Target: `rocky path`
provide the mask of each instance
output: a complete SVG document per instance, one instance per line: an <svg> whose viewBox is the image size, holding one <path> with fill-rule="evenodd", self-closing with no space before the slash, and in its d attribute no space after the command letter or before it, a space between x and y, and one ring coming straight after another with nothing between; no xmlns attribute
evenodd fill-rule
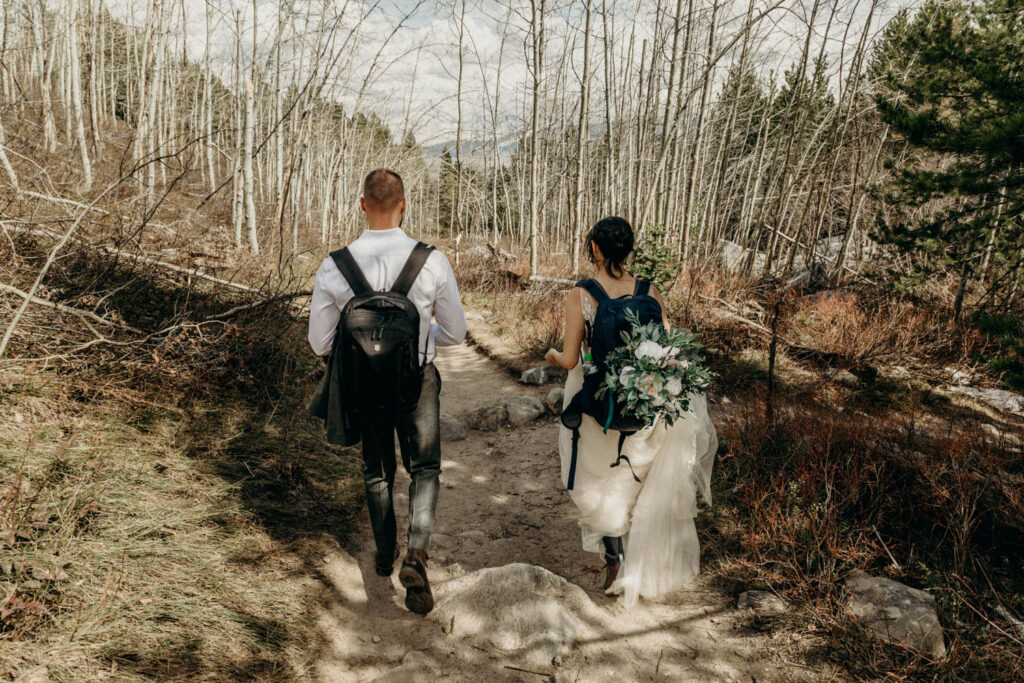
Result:
<svg viewBox="0 0 1024 683"><path fill-rule="evenodd" d="M444 443L442 487L431 551L430 576L439 605L426 619L404 610L404 592L395 576L382 580L373 571L373 544L368 529L350 535L356 544L325 556L322 571L332 585L331 598L319 608L318 623L326 642L314 674L324 681L670 681L775 681L818 680L821 676L804 667L787 662L773 636L744 628L750 618L735 609L735 598L710 589L699 580L656 604L642 602L630 611L600 592L601 559L582 551L572 503L559 482L556 419L548 415L527 426L487 432L469 431L465 440ZM443 350L437 362L443 378L442 413L458 416L478 407L504 404L509 396L532 395L543 400L550 387L525 387L512 380L493 363L467 345ZM408 479L400 467L396 498L400 529L404 529Z"/></svg>

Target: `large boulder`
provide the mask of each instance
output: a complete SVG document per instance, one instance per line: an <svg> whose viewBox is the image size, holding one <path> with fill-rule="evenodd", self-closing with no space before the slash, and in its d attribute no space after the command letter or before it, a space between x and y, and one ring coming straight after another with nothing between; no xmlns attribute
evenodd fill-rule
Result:
<svg viewBox="0 0 1024 683"><path fill-rule="evenodd" d="M469 428L479 431L495 431L509 421L509 413L505 406L497 405L495 406L487 406L471 411L463 416L465 423Z"/></svg>
<svg viewBox="0 0 1024 683"><path fill-rule="evenodd" d="M1024 396L1007 390L983 388L958 385L952 385L947 387L948 392L967 396L980 402L1000 410L1017 413L1024 413Z"/></svg>
<svg viewBox="0 0 1024 683"><path fill-rule="evenodd" d="M900 644L929 654L936 659L943 659L947 653L942 630L938 620L934 596L924 591L910 587L886 577L873 577L862 571L850 572L843 582L849 593L847 606L851 613L877 638Z"/></svg>
<svg viewBox="0 0 1024 683"><path fill-rule="evenodd" d="M479 245L468 248L462 255L469 261L481 262L489 260L492 256L491 251L486 246Z"/></svg>
<svg viewBox="0 0 1024 683"><path fill-rule="evenodd" d="M717 245L717 258L720 265L729 272L739 272L751 257L751 250L729 240L721 239ZM760 252L753 252L752 275L759 276L764 272L767 260L765 255Z"/></svg>
<svg viewBox="0 0 1024 683"><path fill-rule="evenodd" d="M540 418L545 412L545 405L538 399L531 396L513 396L508 398L507 405L508 419L514 426L523 426Z"/></svg>
<svg viewBox="0 0 1024 683"><path fill-rule="evenodd" d="M449 415L442 414L440 417L440 438L442 442L450 442L463 440L467 438L467 433L466 426L458 419Z"/></svg>
<svg viewBox="0 0 1024 683"><path fill-rule="evenodd" d="M477 647L509 657L521 664L540 669L548 669L554 657L567 653L573 644L589 635L587 624L600 624L606 619L582 589L541 567L518 563L499 567L482 569L438 585L435 591L437 602L429 618L450 629L448 635L467 640Z"/></svg>

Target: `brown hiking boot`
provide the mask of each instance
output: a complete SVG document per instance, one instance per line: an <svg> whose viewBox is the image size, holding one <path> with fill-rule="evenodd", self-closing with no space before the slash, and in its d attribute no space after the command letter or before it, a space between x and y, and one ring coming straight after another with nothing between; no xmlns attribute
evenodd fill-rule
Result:
<svg viewBox="0 0 1024 683"><path fill-rule="evenodd" d="M605 555L606 565L606 578L602 590L606 592L609 590L616 580L621 564L622 563L618 555Z"/></svg>
<svg viewBox="0 0 1024 683"><path fill-rule="evenodd" d="M411 611L418 614L427 614L433 609L434 601L430 588L426 572L427 556L425 552L411 547L403 561L399 576L399 581L407 590L405 602L407 608Z"/></svg>
<svg viewBox="0 0 1024 683"><path fill-rule="evenodd" d="M396 547L392 553L383 553L377 552L375 555L375 570L378 575L382 577L388 577L392 574L395 562L399 556L399 552Z"/></svg>

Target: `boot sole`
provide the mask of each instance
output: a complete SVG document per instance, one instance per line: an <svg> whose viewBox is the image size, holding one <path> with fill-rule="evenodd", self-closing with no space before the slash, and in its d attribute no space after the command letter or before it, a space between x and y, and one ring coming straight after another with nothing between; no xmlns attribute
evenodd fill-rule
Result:
<svg viewBox="0 0 1024 683"><path fill-rule="evenodd" d="M434 608L434 600L429 587L412 588L407 588L407 592L405 600L406 607L412 612L419 614L427 614Z"/></svg>
<svg viewBox="0 0 1024 683"><path fill-rule="evenodd" d="M427 588L427 581L414 567L408 566L403 566L399 573L399 580L402 586L408 589L422 589Z"/></svg>

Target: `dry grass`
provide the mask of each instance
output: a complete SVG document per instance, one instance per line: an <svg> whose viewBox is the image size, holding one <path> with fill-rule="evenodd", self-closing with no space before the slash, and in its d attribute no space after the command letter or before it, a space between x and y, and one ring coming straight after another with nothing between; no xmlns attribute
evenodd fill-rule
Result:
<svg viewBox="0 0 1024 683"><path fill-rule="evenodd" d="M353 459L324 445L321 426L304 414L304 404L317 370L305 349L302 331L283 307L271 307L215 324L189 324L238 303L143 272L112 268L85 252L65 260L48 285L46 295L81 307L88 296L103 316L120 318L147 332L178 324L173 333L128 346L97 345L81 351L68 352L93 337L77 317L31 308L11 349L19 360L5 359L0 374L0 678L41 671L56 679L286 680L304 677L320 643L311 612L324 588L316 577L319 541L350 528L359 502L358 472ZM40 251L22 240L8 282L32 271ZM133 335L113 330L110 337L125 342Z"/></svg>

